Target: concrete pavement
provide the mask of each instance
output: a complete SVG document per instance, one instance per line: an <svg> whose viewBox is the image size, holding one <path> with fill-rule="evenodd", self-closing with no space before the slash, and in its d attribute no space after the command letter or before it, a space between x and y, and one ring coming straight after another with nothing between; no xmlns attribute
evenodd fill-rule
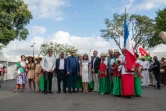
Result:
<svg viewBox="0 0 166 111"><path fill-rule="evenodd" d="M143 93L142 97L134 97L131 99L126 99L119 97L115 97L111 95L100 95L96 93L89 93L85 94L80 92L76 94L62 94L64 93L57 94L56 91L56 82L53 82L53 90L55 94L49 94L45 95L42 93L29 92L28 90L28 86L26 84L26 90L23 92L17 91L19 92L15 93L12 92L15 86L15 80L11 80L13 81L7 81L3 83L2 84L2 88L0 88L0 111L165 111L166 109L166 88L163 87L161 90L155 90L151 87L147 88L143 88Z"/></svg>

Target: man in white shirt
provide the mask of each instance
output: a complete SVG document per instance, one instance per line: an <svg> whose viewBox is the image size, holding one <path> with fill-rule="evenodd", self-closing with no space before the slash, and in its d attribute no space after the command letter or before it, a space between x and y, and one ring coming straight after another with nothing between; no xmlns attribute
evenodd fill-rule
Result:
<svg viewBox="0 0 166 111"><path fill-rule="evenodd" d="M47 89L47 84L49 81L49 93L53 94L52 89L52 82L53 74L56 64L55 65L56 59L53 55L53 50L51 49L48 50L48 55L44 57L43 58L41 62L42 69L43 69L45 73L44 74L44 79L45 77L44 84L44 94L47 94L48 88Z"/></svg>
<svg viewBox="0 0 166 111"><path fill-rule="evenodd" d="M61 52L60 59L59 57L56 61L56 67L55 71L57 75L58 85L58 92L56 93L60 93L61 91L61 81L63 81L63 92L66 93L66 75L65 77L66 73L66 59L64 57L64 52Z"/></svg>

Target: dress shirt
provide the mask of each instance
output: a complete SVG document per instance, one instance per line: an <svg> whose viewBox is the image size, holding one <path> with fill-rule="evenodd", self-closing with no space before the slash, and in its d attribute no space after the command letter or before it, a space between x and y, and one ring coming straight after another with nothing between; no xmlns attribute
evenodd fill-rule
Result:
<svg viewBox="0 0 166 111"><path fill-rule="evenodd" d="M93 60L93 69L94 71L94 67L95 61L97 57L96 56Z"/></svg>
<svg viewBox="0 0 166 111"><path fill-rule="evenodd" d="M56 58L54 56L50 56L48 55L44 57L43 58L41 62L41 65L44 70L48 72L51 70L54 70L56 65L55 62L56 62Z"/></svg>
<svg viewBox="0 0 166 111"><path fill-rule="evenodd" d="M60 57L59 69L60 70L64 70L65 69L64 66L64 59L61 59Z"/></svg>

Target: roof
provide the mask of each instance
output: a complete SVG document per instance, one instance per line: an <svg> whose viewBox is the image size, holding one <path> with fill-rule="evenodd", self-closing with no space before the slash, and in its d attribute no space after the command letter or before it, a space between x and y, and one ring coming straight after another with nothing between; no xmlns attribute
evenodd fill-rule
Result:
<svg viewBox="0 0 166 111"><path fill-rule="evenodd" d="M164 44L160 44L156 46L149 50L150 53L155 52L165 52L166 54L166 45Z"/></svg>

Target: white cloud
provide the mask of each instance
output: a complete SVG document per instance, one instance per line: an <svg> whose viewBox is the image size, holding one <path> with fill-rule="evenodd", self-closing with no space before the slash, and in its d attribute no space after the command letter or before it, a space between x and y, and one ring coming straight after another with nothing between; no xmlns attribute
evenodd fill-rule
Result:
<svg viewBox="0 0 166 111"><path fill-rule="evenodd" d="M145 11L143 10L148 11L149 10L161 8L166 6L166 0L142 0L142 2L138 2L130 0L129 0L127 5L124 6L128 6L127 10L130 12Z"/></svg>
<svg viewBox="0 0 166 111"><path fill-rule="evenodd" d="M57 31L59 32L54 33L49 37L45 38L38 36L36 36L29 41L16 41L16 40L10 43L5 50L6 53L10 55L21 55L23 54L28 55L32 55L32 47L30 47L34 42L36 43L35 46L35 53L37 56L40 52L40 45L43 43L50 43L48 42L52 41L63 44L68 44L74 46L78 49L78 53L89 53L90 49L93 51L94 50L98 50L99 54L103 52L106 53L107 53L107 50L111 48L113 49L117 48L116 44L113 41L109 42L106 41L100 37L86 37L72 36L67 32L61 31Z"/></svg>
<svg viewBox="0 0 166 111"><path fill-rule="evenodd" d="M25 2L26 3L27 3L31 11L35 18L46 19L51 18L49 19L54 19L58 21L63 19L64 17L64 15L62 11L61 10L62 7L66 6L70 5L69 4L68 0L24 0Z"/></svg>
<svg viewBox="0 0 166 111"><path fill-rule="evenodd" d="M40 35L45 34L46 30L46 28L45 27L37 26L33 26L30 30L30 31L33 36L38 35Z"/></svg>

